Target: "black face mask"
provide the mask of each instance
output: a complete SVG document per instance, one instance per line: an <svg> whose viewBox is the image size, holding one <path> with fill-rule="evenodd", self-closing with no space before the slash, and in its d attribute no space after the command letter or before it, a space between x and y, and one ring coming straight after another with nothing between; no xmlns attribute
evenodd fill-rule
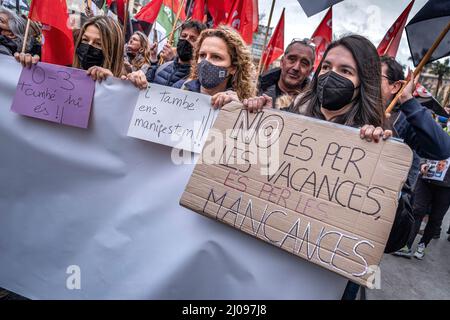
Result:
<svg viewBox="0 0 450 320"><path fill-rule="evenodd" d="M5 47L13 54L18 51L18 48L17 43L8 37L3 35L0 35L0 45L4 46Z"/></svg>
<svg viewBox="0 0 450 320"><path fill-rule="evenodd" d="M318 77L317 93L319 102L323 108L334 111L338 110L349 104L352 100L354 93L355 89L353 82L346 78L340 75L333 71L331 71Z"/></svg>
<svg viewBox="0 0 450 320"><path fill-rule="evenodd" d="M76 50L76 53L78 58L80 62L81 67L85 70L86 70L93 66L102 66L104 62L104 56L102 50L101 50L90 45L84 43L80 43L80 44Z"/></svg>
<svg viewBox="0 0 450 320"><path fill-rule="evenodd" d="M179 39L177 46L177 53L180 60L184 62L188 62L192 60L193 54L193 47L188 40L184 39Z"/></svg>

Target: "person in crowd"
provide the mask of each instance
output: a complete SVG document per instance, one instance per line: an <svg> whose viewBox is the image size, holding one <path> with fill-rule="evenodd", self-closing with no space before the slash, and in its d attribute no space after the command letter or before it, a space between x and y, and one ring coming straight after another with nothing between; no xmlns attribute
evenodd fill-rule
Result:
<svg viewBox="0 0 450 320"><path fill-rule="evenodd" d="M411 190L413 189L419 173L419 167L420 157L430 159L438 160L450 157L450 138L434 120L430 111L419 103L413 96L417 79L411 79L400 98L399 103L393 110L389 119L396 137L403 139L406 144L413 150L414 156L413 164L409 173L406 186ZM381 57L382 75L381 85L382 93L383 105L387 107L401 88L405 79L402 66L392 57L385 56Z"/></svg>
<svg viewBox="0 0 450 320"><path fill-rule="evenodd" d="M287 47L281 60L281 64L280 68L275 68L262 75L259 80L258 95L266 95L271 97L275 105L280 108L291 105L286 103L282 100L291 101L285 97L295 98L301 92L306 89L309 82L309 77L313 69L315 57L315 48L312 42L308 39L294 39ZM281 101L277 101L280 97L284 97Z"/></svg>
<svg viewBox="0 0 450 320"><path fill-rule="evenodd" d="M182 88L190 91L202 93L212 96L212 104L214 108L219 108L232 101L237 101L249 98L256 95L256 87L253 80L255 76L255 69L252 59L251 53L240 35L234 30L225 26L221 26L215 29L209 29L205 30L201 33L194 51L191 72L188 80L183 84Z"/></svg>
<svg viewBox="0 0 450 320"><path fill-rule="evenodd" d="M137 31L136 30L130 38L128 42L125 46L125 59L124 63L127 73L134 72L140 70L144 73L146 73L150 67L151 62L150 59L150 46L148 38L143 32Z"/></svg>
<svg viewBox="0 0 450 320"><path fill-rule="evenodd" d="M415 191L415 198L413 206L413 213L415 221L414 230L410 237L406 247L394 254L410 258L414 255L417 259L422 260L425 255L425 249L433 238L436 233L440 228L444 217L450 206L450 170L447 171L443 179L429 179L427 175L431 165L426 161L420 165L420 177L417 181ZM417 246L416 251L412 255L412 247L415 239L419 231L423 218L428 212L428 221L422 236ZM444 164L448 167L448 161Z"/></svg>
<svg viewBox="0 0 450 320"><path fill-rule="evenodd" d="M111 18L106 16L95 16L87 21L82 27L79 33L78 38L75 42L75 52L74 56L73 67L80 69L86 70L88 75L95 81L102 81L111 76L120 78L127 79L126 72L124 66L124 40L122 28L118 22ZM25 67L30 67L38 62L40 58L39 56L31 56L30 54L16 53L14 58ZM132 81L137 87L139 82Z"/></svg>
<svg viewBox="0 0 450 320"><path fill-rule="evenodd" d="M0 54L12 56L17 52L21 52L24 39L26 24L26 20L19 16L14 12L0 5Z"/></svg>
<svg viewBox="0 0 450 320"><path fill-rule="evenodd" d="M152 54L151 58L152 62L152 66L145 75L148 82L169 86L173 86L179 88L186 78L189 76L191 67L191 61L193 57L194 46L201 32L207 28L204 24L197 21L188 21L182 25L179 39L177 45L177 55L172 59L159 66L157 65L156 44L152 44Z"/></svg>

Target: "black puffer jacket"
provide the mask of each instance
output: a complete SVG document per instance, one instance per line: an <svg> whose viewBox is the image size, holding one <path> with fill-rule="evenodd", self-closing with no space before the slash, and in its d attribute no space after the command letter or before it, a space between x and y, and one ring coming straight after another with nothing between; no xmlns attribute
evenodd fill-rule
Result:
<svg viewBox="0 0 450 320"><path fill-rule="evenodd" d="M160 66L155 65L150 68L146 74L147 82L154 83L166 86L174 86L178 82L183 81L189 76L191 66L188 64L180 64L177 58Z"/></svg>

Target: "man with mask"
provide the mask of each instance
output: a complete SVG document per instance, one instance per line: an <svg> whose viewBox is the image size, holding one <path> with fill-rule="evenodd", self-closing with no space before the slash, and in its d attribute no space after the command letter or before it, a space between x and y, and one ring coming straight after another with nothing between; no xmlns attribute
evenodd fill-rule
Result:
<svg viewBox="0 0 450 320"><path fill-rule="evenodd" d="M152 66L146 74L147 81L149 82L167 86L181 87L182 83L188 76L190 72L191 61L193 56L193 47L199 35L206 27L205 25L197 21L188 21L182 25L180 37L177 46L177 57L172 61L167 62L159 66L157 64L157 58L154 50L151 58L152 62Z"/></svg>
<svg viewBox="0 0 450 320"><path fill-rule="evenodd" d="M23 18L19 17L16 13L4 7L0 7L0 54L12 55L16 52L21 52L22 46L25 30L26 22Z"/></svg>
<svg viewBox="0 0 450 320"><path fill-rule="evenodd" d="M278 104L276 101L280 96L287 95L293 98L303 91L308 84L309 80L308 78L313 70L315 55L315 49L308 39L299 40L295 38L287 47L281 60L281 67L271 70L260 77L258 91L259 89L259 96L264 94L272 98L274 105Z"/></svg>

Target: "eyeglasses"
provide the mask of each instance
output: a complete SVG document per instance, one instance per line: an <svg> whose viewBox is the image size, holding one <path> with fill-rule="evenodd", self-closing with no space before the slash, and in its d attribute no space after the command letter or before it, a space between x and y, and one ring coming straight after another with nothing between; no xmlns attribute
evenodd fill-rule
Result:
<svg viewBox="0 0 450 320"><path fill-rule="evenodd" d="M307 38L293 38L290 44L296 43L300 43L304 45L309 46L313 48L317 47L316 46L315 44L311 39Z"/></svg>

